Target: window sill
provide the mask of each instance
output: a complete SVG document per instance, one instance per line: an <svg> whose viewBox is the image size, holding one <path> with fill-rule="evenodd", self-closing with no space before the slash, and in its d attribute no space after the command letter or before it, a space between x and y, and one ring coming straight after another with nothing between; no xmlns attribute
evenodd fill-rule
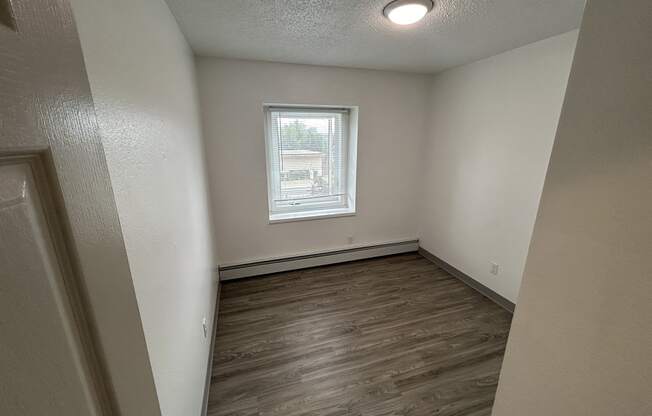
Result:
<svg viewBox="0 0 652 416"><path fill-rule="evenodd" d="M332 218L354 216L356 215L355 210L350 208L339 208L341 209L319 210L308 212L280 213L282 214L270 214L269 219L269 224L300 221L315 220Z"/></svg>

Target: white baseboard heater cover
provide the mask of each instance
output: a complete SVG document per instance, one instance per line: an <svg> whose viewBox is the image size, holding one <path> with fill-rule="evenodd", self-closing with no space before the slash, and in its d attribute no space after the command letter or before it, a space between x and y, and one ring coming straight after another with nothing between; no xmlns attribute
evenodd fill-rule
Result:
<svg viewBox="0 0 652 416"><path fill-rule="evenodd" d="M419 247L417 239L397 242L380 244L330 251L320 252L271 260L260 261L219 267L220 280L224 281L247 277L307 268L383 256L417 251Z"/></svg>

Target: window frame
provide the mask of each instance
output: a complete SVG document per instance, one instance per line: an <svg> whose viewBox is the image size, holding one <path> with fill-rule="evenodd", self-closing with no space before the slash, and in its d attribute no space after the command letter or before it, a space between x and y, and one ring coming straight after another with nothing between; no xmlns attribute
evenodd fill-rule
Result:
<svg viewBox="0 0 652 416"><path fill-rule="evenodd" d="M356 214L355 200L357 151L357 107L332 106L263 104L264 126L268 205L268 217L270 223L295 221L347 216L352 216ZM287 204L279 204L279 200L273 198L281 192L275 184L280 182L280 176L282 172L274 169L273 158L278 158L278 139L273 133L274 128L272 117L273 112L301 113L336 113L341 114L342 144L340 159L340 167L339 180L343 182L341 194L324 196L325 202L308 202L301 204L293 204L292 202L303 198L289 199ZM281 164L277 161L276 166Z"/></svg>

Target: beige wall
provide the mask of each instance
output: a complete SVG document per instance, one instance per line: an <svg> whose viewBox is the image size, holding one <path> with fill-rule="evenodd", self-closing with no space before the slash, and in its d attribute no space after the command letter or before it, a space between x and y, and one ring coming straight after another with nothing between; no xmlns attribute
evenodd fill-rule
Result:
<svg viewBox="0 0 652 416"><path fill-rule="evenodd" d="M508 299L516 302L525 260L565 90L578 31L573 31L445 72L435 77L430 90L429 130L423 155L424 187L420 197L420 244L424 248ZM498 276L490 274L492 261L500 265Z"/></svg>
<svg viewBox="0 0 652 416"><path fill-rule="evenodd" d="M221 265L320 250L347 247L347 236L354 236L354 245L380 243L418 237L416 216L421 186L419 156L425 131L428 76L387 72L206 58L197 58L199 86L219 251ZM269 103L359 106L359 124L357 182L357 213L355 217L348 217L274 224L268 224L268 216L263 105Z"/></svg>
<svg viewBox="0 0 652 416"><path fill-rule="evenodd" d="M210 323L214 308L215 287L212 270L215 265L205 179L203 154L196 91L193 56L163 0L72 0L79 31L123 233L162 413L168 415L190 416L200 414L210 340L203 337L202 318L207 317Z"/></svg>
<svg viewBox="0 0 652 416"><path fill-rule="evenodd" d="M513 323L494 409L494 416L538 415L645 416L652 414L652 5L649 0L612 1L592 0L587 5L534 232L519 301Z"/></svg>

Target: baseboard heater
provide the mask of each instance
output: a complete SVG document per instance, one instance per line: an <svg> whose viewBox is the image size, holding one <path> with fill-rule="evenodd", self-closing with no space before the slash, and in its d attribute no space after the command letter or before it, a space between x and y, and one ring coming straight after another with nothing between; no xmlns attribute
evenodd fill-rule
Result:
<svg viewBox="0 0 652 416"><path fill-rule="evenodd" d="M276 259L224 266L219 267L220 280L223 281L274 273L339 263L410 252L415 252L419 249L418 240L403 241L372 245L313 253Z"/></svg>

